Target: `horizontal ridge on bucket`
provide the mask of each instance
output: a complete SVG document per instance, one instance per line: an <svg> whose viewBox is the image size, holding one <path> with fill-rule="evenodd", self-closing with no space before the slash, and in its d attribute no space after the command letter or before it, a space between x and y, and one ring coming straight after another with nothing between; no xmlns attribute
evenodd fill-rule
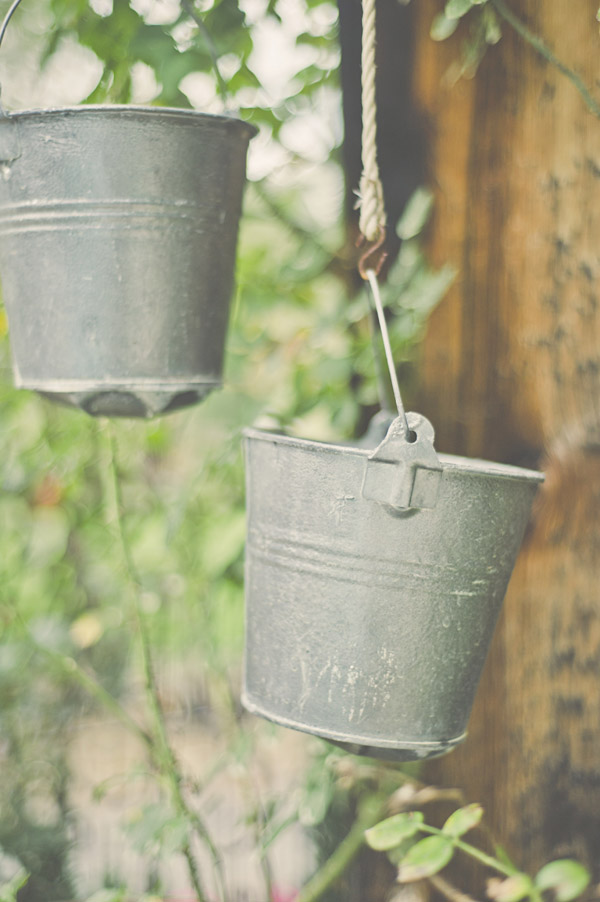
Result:
<svg viewBox="0 0 600 902"><path fill-rule="evenodd" d="M248 144L256 128L240 120L177 109L124 106L84 106L67 109L23 111L0 115L0 275L9 324L15 384L96 415L145 417L167 412L197 402L220 384Z"/></svg>
<svg viewBox="0 0 600 902"><path fill-rule="evenodd" d="M247 709L283 725L319 735L354 752L397 760L425 758L445 753L464 739L475 692L536 490L544 475L516 467L433 453L433 430L424 418L409 413L409 425L418 435L410 456L439 483L417 508L395 503L407 471L405 451L394 423L367 447L319 443L251 429L245 431L248 525L246 561L246 647L243 701Z"/></svg>

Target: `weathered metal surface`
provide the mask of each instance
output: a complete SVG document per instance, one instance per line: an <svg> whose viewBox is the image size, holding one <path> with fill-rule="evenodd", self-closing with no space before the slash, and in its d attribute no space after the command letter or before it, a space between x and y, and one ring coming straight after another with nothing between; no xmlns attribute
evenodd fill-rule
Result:
<svg viewBox="0 0 600 902"><path fill-rule="evenodd" d="M434 508L401 510L365 497L361 489L371 463L369 457L380 437L373 437L371 448L324 444L248 429L245 434L248 523L246 566L246 651L243 701L247 709L284 725L322 736L357 753L405 761L442 754L464 739L467 722L491 637L528 518L531 503L542 474L520 468L439 454L442 473Z"/></svg>
<svg viewBox="0 0 600 902"><path fill-rule="evenodd" d="M220 384L248 142L256 129L238 120L181 110L113 106L20 112L0 117L0 278L8 316L16 384L98 415L150 416L196 402Z"/></svg>

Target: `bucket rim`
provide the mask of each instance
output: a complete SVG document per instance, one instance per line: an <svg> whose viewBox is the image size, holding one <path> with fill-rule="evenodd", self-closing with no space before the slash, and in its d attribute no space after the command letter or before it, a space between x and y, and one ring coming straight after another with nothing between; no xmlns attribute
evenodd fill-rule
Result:
<svg viewBox="0 0 600 902"><path fill-rule="evenodd" d="M257 126L236 116L209 113L191 109L173 107L123 104L81 104L73 106L26 109L6 112L0 117L0 122L15 119L45 116L55 117L77 115L107 113L122 115L143 116L151 115L158 116L178 117L186 119L205 120L209 122L235 128L242 126L251 132L251 138L259 132Z"/></svg>
<svg viewBox="0 0 600 902"><path fill-rule="evenodd" d="M453 471L480 476L488 476L525 482L540 483L546 479L544 473L510 464L501 463L475 458L469 458L451 454L437 453L444 471ZM376 447L361 447L350 444L327 442L290 436L283 433L250 427L246 427L242 432L244 440L259 441L296 448L312 453L322 452L328 454L355 456L367 459Z"/></svg>

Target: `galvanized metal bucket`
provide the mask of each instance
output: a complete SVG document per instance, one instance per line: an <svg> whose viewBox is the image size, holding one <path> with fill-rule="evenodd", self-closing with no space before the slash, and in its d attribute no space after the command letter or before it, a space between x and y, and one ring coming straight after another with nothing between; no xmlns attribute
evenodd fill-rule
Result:
<svg viewBox="0 0 600 902"><path fill-rule="evenodd" d="M177 109L84 106L71 109L28 111L0 115L0 275L9 324L16 384L99 416L152 416L196 402L220 384L248 142L256 129L240 120Z"/></svg>
<svg viewBox="0 0 600 902"><path fill-rule="evenodd" d="M381 444L371 436L370 448L325 444L254 430L245 431L248 525L246 564L246 647L243 701L247 709L286 726L316 734L357 753L398 760L429 758L450 750L463 739L488 647L529 515L531 504L542 474L516 467L434 453L432 426L421 416L409 413L410 442L395 419Z"/></svg>

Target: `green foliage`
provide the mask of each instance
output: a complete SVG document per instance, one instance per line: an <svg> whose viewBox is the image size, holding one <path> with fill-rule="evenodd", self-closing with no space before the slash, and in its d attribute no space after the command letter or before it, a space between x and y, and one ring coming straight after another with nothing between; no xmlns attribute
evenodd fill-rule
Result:
<svg viewBox="0 0 600 902"><path fill-rule="evenodd" d="M430 31L431 38L436 41L443 41L450 37L457 30L460 20L458 17L452 18L448 17L444 10L433 19Z"/></svg>
<svg viewBox="0 0 600 902"><path fill-rule="evenodd" d="M421 811L402 812L380 822L364 832L365 842L373 849L387 852L390 859L398 868L397 880L401 883L408 883L433 877L447 866L458 851L469 856L486 867L503 875L502 879L495 877L488 879L487 897L495 902L520 902L526 898L533 902L541 902L541 893L552 889L557 902L570 902L582 895L589 885L590 876L586 868L578 862L569 859L554 861L544 866L533 879L516 868L501 848L496 848L496 858L464 841L461 837L481 823L484 809L476 802L453 811L446 820L441 830L426 823ZM422 839L415 839L419 833L431 834Z"/></svg>
<svg viewBox="0 0 600 902"><path fill-rule="evenodd" d="M17 898L17 894L27 883L29 876L26 871L20 870L7 882L1 885L0 886L0 902L16 902Z"/></svg>
<svg viewBox="0 0 600 902"><path fill-rule="evenodd" d="M366 842L372 849L380 851L387 851L401 844L404 840L413 836L419 831L420 825L425 821L422 812L416 811L397 814L383 821L366 831L365 836Z"/></svg>
<svg viewBox="0 0 600 902"><path fill-rule="evenodd" d="M287 94L273 104L255 72L255 47L252 21L236 0L220 0L211 4L183 3L172 21L158 24L134 9L127 0L114 0L107 14L97 12L84 0L50 0L55 23L46 36L41 58L47 63L65 38L72 38L92 51L102 64L101 76L86 102L130 103L133 95L135 67L140 64L149 67L159 87L152 103L167 106L188 107L193 105L182 84L187 76L205 74L213 83L213 97L206 97L212 112L236 109L276 138L290 114L305 112L313 97L336 78L338 61L335 46L336 17L322 14L331 4L305 0L305 26L296 36L296 44L306 48L306 53L298 56L298 69L288 77ZM267 4L262 21L281 22L280 1Z"/></svg>
<svg viewBox="0 0 600 902"><path fill-rule="evenodd" d="M431 836L423 839L411 846L399 865L397 880L401 883L407 883L417 881L435 875L451 861L455 850L451 839L441 836Z"/></svg>
<svg viewBox="0 0 600 902"><path fill-rule="evenodd" d="M127 902L127 892L125 888L118 888L116 889L102 889L86 899L85 902Z"/></svg>
<svg viewBox="0 0 600 902"><path fill-rule="evenodd" d="M423 231L430 217L433 207L434 201L433 194L428 188L422 187L418 187L408 201L401 217L397 225L396 230L398 237L405 241L415 238Z"/></svg>
<svg viewBox="0 0 600 902"><path fill-rule="evenodd" d="M456 838L460 837L472 829L479 824L483 816L483 809L478 803L473 803L465 807L458 809L452 813L443 825L442 832L447 835Z"/></svg>
<svg viewBox="0 0 600 902"><path fill-rule="evenodd" d="M545 865L538 873L535 878L535 885L541 891L552 890L557 902L570 902L582 894L587 888L590 882L590 876L586 868L578 862L568 859L562 859L553 861Z"/></svg>
<svg viewBox="0 0 600 902"><path fill-rule="evenodd" d="M134 812L130 815L126 828L134 848L141 853L149 853L154 856L170 856L183 850L189 841L190 827L188 820L182 816L172 816L164 803L156 803Z"/></svg>
<svg viewBox="0 0 600 902"><path fill-rule="evenodd" d="M460 19L475 6L482 5L488 1L486 0L447 0L447 1L444 11L444 15L449 19Z"/></svg>
<svg viewBox="0 0 600 902"><path fill-rule="evenodd" d="M444 10L435 17L431 26L430 35L434 41L443 41L452 36L457 29L462 19L472 12L469 18L469 31L467 37L463 40L459 59L453 64L448 74L450 81L455 81L462 77L470 78L474 76L489 46L494 45L501 39L502 32L499 18L491 0L448 0Z"/></svg>

